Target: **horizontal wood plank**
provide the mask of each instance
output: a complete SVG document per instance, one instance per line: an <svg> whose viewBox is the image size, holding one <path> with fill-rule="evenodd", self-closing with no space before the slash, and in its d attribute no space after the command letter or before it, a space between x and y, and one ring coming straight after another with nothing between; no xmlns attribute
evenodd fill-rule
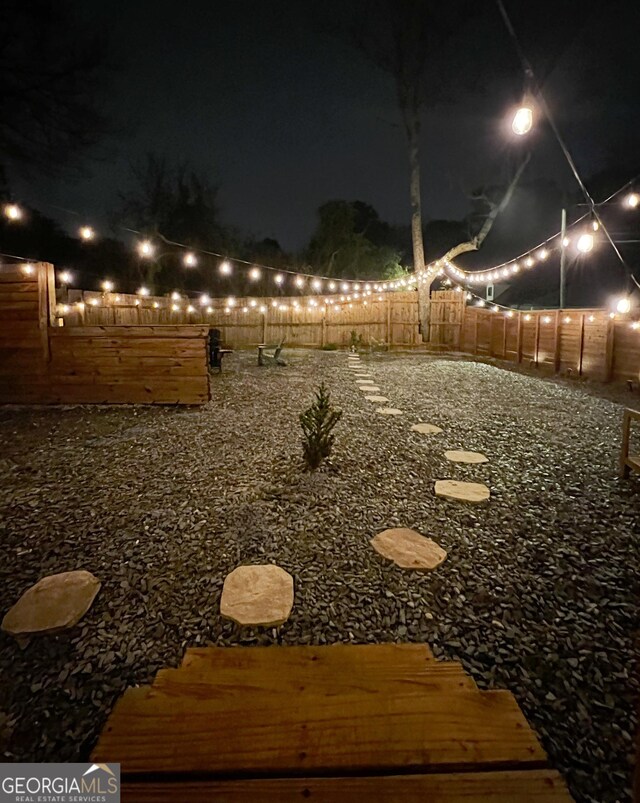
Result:
<svg viewBox="0 0 640 803"><path fill-rule="evenodd" d="M152 780L139 783L127 782L126 775L122 785L122 799L128 803L176 803L183 800L192 803L210 803L215 800L230 803L288 803L292 801L320 801L324 803L366 803L371 800L380 803L571 803L571 798L562 779L557 772L550 770L532 770L528 771L506 771L479 773L345 777L329 778L284 778L225 781L206 780L159 783Z"/></svg>
<svg viewBox="0 0 640 803"><path fill-rule="evenodd" d="M325 695L294 695L283 706L281 696L252 693L251 698L195 699L179 697L144 688L128 690L117 703L93 753L92 761L121 761L124 772L205 772L214 774L297 773L345 769L362 772L372 768L458 768L543 764L547 758L509 692L496 691L397 697L364 693L332 697Z"/></svg>

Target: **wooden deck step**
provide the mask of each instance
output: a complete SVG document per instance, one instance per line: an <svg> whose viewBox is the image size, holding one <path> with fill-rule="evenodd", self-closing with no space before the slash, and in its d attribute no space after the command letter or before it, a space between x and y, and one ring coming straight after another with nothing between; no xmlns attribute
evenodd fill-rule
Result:
<svg viewBox="0 0 640 803"><path fill-rule="evenodd" d="M278 800L314 796L319 800L355 799L454 801L570 801L560 777L546 768L546 755L509 691L480 691L458 663L437 661L425 645L339 645L328 647L211 648L188 650L179 669L160 670L152 686L129 689L115 706L91 758L96 762L120 761L124 778L137 795L126 800L213 799L236 800ZM526 796L513 796L520 776L527 780Z"/></svg>
<svg viewBox="0 0 640 803"><path fill-rule="evenodd" d="M122 799L128 803L175 803L182 800L192 803L210 803L217 800L226 803L284 803L291 801L321 801L325 803L358 803L372 801L379 803L571 803L565 785L558 773L551 770L533 770L479 773L322 778L295 779L291 778L226 781L207 781L124 783L122 789Z"/></svg>

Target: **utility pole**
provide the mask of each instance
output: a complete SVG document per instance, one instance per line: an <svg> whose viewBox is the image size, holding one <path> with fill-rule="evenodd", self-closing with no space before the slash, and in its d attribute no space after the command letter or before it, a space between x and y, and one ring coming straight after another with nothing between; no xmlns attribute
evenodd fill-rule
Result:
<svg viewBox="0 0 640 803"><path fill-rule="evenodd" d="M566 209L563 207L561 215L561 233L560 264L560 277L559 300L559 308L564 309L565 305L566 283L565 247L566 227Z"/></svg>

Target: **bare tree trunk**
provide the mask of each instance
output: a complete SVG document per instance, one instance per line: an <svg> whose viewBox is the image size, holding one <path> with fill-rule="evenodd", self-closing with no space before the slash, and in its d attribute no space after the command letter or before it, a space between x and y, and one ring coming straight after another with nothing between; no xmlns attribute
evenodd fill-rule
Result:
<svg viewBox="0 0 640 803"><path fill-rule="evenodd" d="M405 102L403 106L404 117L409 149L411 219L411 226L414 272L421 273L424 269L425 265L422 222L421 199L421 183L419 149L420 123L418 110L410 108L410 103ZM420 283L418 289L419 320L423 341L428 341L429 337L430 299L429 285Z"/></svg>

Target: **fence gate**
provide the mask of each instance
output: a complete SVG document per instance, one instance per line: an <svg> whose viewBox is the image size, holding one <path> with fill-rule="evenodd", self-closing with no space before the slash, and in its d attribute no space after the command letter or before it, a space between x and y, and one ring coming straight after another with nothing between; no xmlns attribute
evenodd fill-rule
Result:
<svg viewBox="0 0 640 803"><path fill-rule="evenodd" d="M459 349L461 340L461 333L465 310L465 293L458 290L440 290L431 292L430 319L430 345L439 346L449 349Z"/></svg>

